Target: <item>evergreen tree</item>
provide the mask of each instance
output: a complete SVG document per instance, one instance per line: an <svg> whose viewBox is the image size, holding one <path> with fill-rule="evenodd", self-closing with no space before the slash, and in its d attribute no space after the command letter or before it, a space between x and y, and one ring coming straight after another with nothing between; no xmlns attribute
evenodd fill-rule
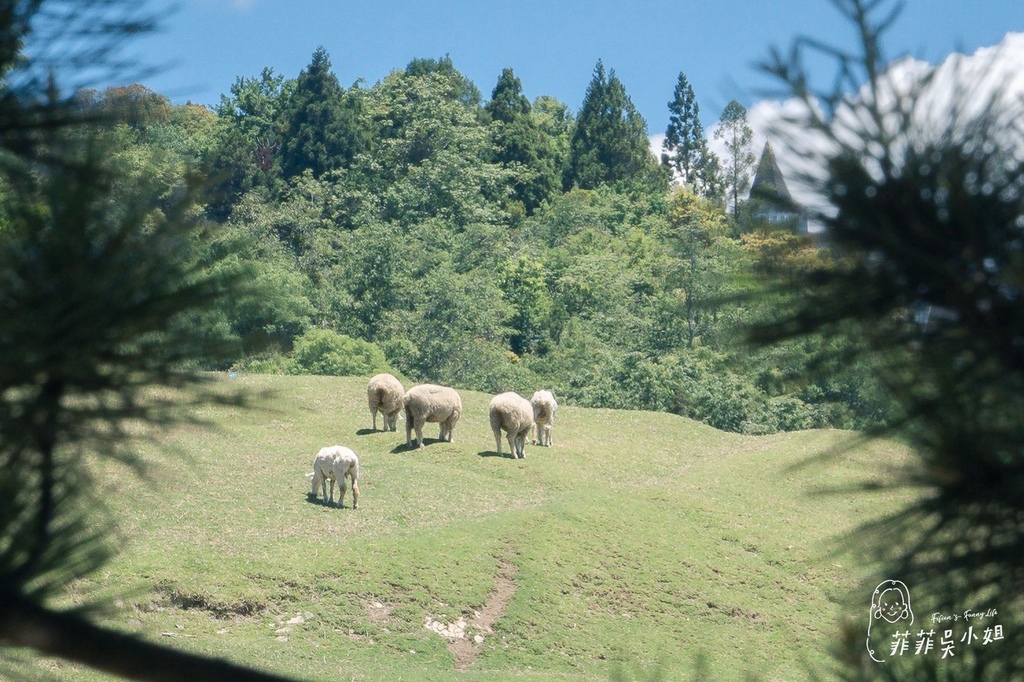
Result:
<svg viewBox="0 0 1024 682"><path fill-rule="evenodd" d="M185 408L216 401L233 401L201 375L185 368L222 350L220 339L201 337L190 322L242 290L238 270L203 261L209 232L196 222L195 192L200 179L193 176L173 203L160 202L144 173L128 174L81 107L58 92L60 80L117 67L121 41L146 29L139 15L139 3L105 0L6 3L0 17L0 187L0 277L0 471L0 646L34 649L43 655L68 659L116 676L135 679L244 680L284 680L279 676L247 670L221 660L169 648L101 623L95 602L69 606L68 587L103 566L119 544L105 534L111 520L103 516L97 459L144 469L131 443L155 435L155 429L190 420ZM20 50L29 34L36 44L62 51L59 60L38 64ZM24 656L3 651L3 676L36 677L18 663ZM32 76L39 70L49 75L42 82Z"/></svg>
<svg viewBox="0 0 1024 682"><path fill-rule="evenodd" d="M439 59L425 58L417 58L410 61L405 70L406 76L417 77L438 74L451 81L455 90L455 98L468 108L477 113L482 97L480 92L474 83L457 69L448 54Z"/></svg>
<svg viewBox="0 0 1024 682"><path fill-rule="evenodd" d="M665 185L665 178L650 151L646 123L629 98L623 85L612 70L607 76L603 64L599 59L595 68L593 77L587 89L570 144L570 157L564 184L565 188L593 189L601 185L624 181L632 181L647 185Z"/></svg>
<svg viewBox="0 0 1024 682"><path fill-rule="evenodd" d="M255 188L271 188L280 178L280 162L281 141L280 114L286 100L288 89L295 81L286 83L283 76L276 74L269 68L264 68L259 78L238 78L216 108L217 124L216 140L210 161L211 175L217 180L209 207L211 214L216 217L226 217L242 195Z"/></svg>
<svg viewBox="0 0 1024 682"><path fill-rule="evenodd" d="M747 121L747 111L737 100L731 100L724 109L714 134L715 139L723 139L727 152L725 163L725 183L732 201L732 213L735 218L740 214L738 208L740 195L749 189L751 171L755 163L755 156L752 150L753 132Z"/></svg>
<svg viewBox="0 0 1024 682"><path fill-rule="evenodd" d="M545 135L532 115L530 102L522 93L521 83L511 69L504 69L488 103L485 108L492 120L492 136L495 147L495 161L511 172L512 198L520 204L526 215L530 215L555 192L558 186L558 179L552 149L545 139Z"/></svg>
<svg viewBox="0 0 1024 682"><path fill-rule="evenodd" d="M883 60L880 37L896 16L878 0L832 0L863 37L859 54L816 42L799 43L788 55L777 51L764 67L782 81L804 107L791 136L795 147L809 131L817 136L815 166L822 174L805 176L829 202L830 210L819 215L834 249L842 258L791 278L786 314L755 331L760 340L810 339L817 350L811 366L827 379L858 358L869 363L887 392L903 407L885 431L913 447L913 456L878 462L875 469L892 473L863 485L905 501L905 508L860 529L853 550L878 560L876 580L898 578L912 589L918 613L956 613L975 603L998 607L998 620L970 621L975 631L996 624L1005 635L999 650L958 645L956 667L928 663L918 656L886 656L892 641L865 640L863 632L844 636L842 659L846 680L1007 680L1024 678L1024 525L1024 309L1020 299L1024 276L1021 230L1024 207L1024 130L1017 101L994 88L987 94L961 70L954 83L923 73L915 83L898 82ZM837 85L821 93L812 90L803 60L807 44L837 58ZM831 341L853 331L860 344L844 353L830 352ZM867 658L866 645L887 661L881 666ZM863 95L851 99L852 84Z"/></svg>
<svg viewBox="0 0 1024 682"><path fill-rule="evenodd" d="M680 72L672 101L668 103L670 119L663 144L662 164L672 172L682 185L688 187L701 197L714 199L719 198L722 192L720 166L717 156L709 149L700 119L699 107L693 90L684 73Z"/></svg>
<svg viewBox="0 0 1024 682"><path fill-rule="evenodd" d="M360 99L357 91L347 92L340 86L336 77L331 71L331 62L325 49L321 47L315 51L308 67L300 73L284 114L284 131L281 153L283 174L286 179L298 175L309 169L315 178L330 170L347 167L355 155L366 147L366 137L360 126Z"/></svg>
<svg viewBox="0 0 1024 682"><path fill-rule="evenodd" d="M522 84L511 68L504 68L492 93L492 97L485 107L492 120L508 124L526 116L530 113L531 107L529 100L522 93Z"/></svg>

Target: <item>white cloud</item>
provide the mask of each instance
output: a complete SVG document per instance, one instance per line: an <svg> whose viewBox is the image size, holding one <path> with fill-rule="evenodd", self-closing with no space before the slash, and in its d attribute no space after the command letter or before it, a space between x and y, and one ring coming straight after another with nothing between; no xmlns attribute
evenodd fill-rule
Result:
<svg viewBox="0 0 1024 682"><path fill-rule="evenodd" d="M1010 117L1024 108L1024 33L1009 33L998 45L979 49L971 55L953 54L936 67L914 59L902 59L891 65L884 83L887 90L879 96L888 99L911 92L915 86L923 86L915 96L914 117L924 131L933 130L938 133L955 127L956 120L967 120L980 114L997 98L1005 105ZM759 102L748 109L748 122L754 131L754 153L759 156L766 140L771 139L773 149L790 191L796 200L812 209L827 210L813 188L798 181L801 176L814 176L820 168L820 160L828 148L824 138L809 129L789 122L805 113L804 105L796 100ZM869 129L870 122L854 120L850 109L837 112L836 118L849 132L846 142L857 146L865 136L856 136L857 131ZM714 125L708 133L710 148L723 158L725 150L721 141L714 139ZM1018 152L1024 155L1024 140L1019 136L1020 128L1017 123L1017 136L1005 143L1017 145ZM861 101L870 96L863 88L856 98ZM931 73L931 80L926 82L921 79ZM1008 131L1011 122L1003 121Z"/></svg>
<svg viewBox="0 0 1024 682"><path fill-rule="evenodd" d="M662 153L663 153L662 146L666 136L664 133L649 136L649 141L651 153L660 161Z"/></svg>

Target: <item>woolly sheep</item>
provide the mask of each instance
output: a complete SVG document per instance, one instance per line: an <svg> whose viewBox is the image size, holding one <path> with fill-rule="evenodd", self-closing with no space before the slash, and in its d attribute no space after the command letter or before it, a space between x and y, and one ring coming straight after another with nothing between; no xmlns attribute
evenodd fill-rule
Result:
<svg viewBox="0 0 1024 682"><path fill-rule="evenodd" d="M534 424L533 410L530 402L516 393L512 392L505 392L493 397L489 406L489 420L495 439L497 451L501 456L501 430L506 431L512 458L525 458L525 441Z"/></svg>
<svg viewBox="0 0 1024 682"><path fill-rule="evenodd" d="M460 395L453 388L429 384L423 384L411 388L405 395L404 403L406 423L407 447L412 448L411 432L415 429L418 447L424 448L422 433L423 425L427 422L440 422L440 439L453 442L453 430L461 415L462 403Z"/></svg>
<svg viewBox="0 0 1024 682"><path fill-rule="evenodd" d="M551 391L542 390L534 393L530 401L532 408L536 431L536 444L544 446L553 446L553 427L555 414L558 405Z"/></svg>
<svg viewBox="0 0 1024 682"><path fill-rule="evenodd" d="M373 430L377 431L376 422L378 410L384 418L384 430L393 432L397 430L397 423L398 417L404 406L405 390L400 381L392 375L387 373L376 374L371 378L367 387L367 396L368 404L373 420Z"/></svg>
<svg viewBox="0 0 1024 682"><path fill-rule="evenodd" d="M313 462L312 483L310 497L315 500L318 488L321 489L325 506L333 503L334 486L337 479L340 490L339 506L343 507L346 490L346 476L351 478L353 497L353 509L358 509L359 492L358 483L359 460L356 454L349 448L337 445L322 448L315 457ZM327 484L330 479L330 494L328 497Z"/></svg>

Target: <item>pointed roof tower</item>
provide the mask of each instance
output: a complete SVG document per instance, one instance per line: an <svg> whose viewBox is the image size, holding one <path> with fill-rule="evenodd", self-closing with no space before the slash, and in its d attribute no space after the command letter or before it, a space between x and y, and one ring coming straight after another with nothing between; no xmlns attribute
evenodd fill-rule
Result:
<svg viewBox="0 0 1024 682"><path fill-rule="evenodd" d="M793 199L789 192L770 143L766 141L751 187L751 196L767 200L783 206L794 206Z"/></svg>
<svg viewBox="0 0 1024 682"><path fill-rule="evenodd" d="M771 223L789 223L797 233L808 233L808 213L804 208L795 202L787 187L770 143L766 141L751 187L750 196L752 200L756 199L755 216Z"/></svg>

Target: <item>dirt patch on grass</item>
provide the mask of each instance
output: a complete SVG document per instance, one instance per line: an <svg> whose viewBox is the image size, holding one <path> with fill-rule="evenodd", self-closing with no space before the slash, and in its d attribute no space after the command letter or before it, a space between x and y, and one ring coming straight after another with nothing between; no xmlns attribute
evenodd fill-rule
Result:
<svg viewBox="0 0 1024 682"><path fill-rule="evenodd" d="M371 624L378 625L386 624L393 621L391 614L391 607L382 601L375 599L370 599L363 605Z"/></svg>
<svg viewBox="0 0 1024 682"><path fill-rule="evenodd" d="M425 627L445 638L447 642L447 647L453 658L456 670L464 671L469 669L479 655L487 636L493 634L493 626L505 613L509 604L517 589L514 579L516 568L508 559L502 559L495 580L495 584L481 608L473 611L471 618L461 617L452 623L443 623L427 617Z"/></svg>
<svg viewBox="0 0 1024 682"><path fill-rule="evenodd" d="M263 601L251 599L240 599L228 602L204 594L186 592L166 583L157 586L156 590L160 597L155 609L161 609L160 603L167 604L172 607L183 611L196 610L204 611L219 620L230 620L247 619L260 614L266 610L267 606Z"/></svg>

